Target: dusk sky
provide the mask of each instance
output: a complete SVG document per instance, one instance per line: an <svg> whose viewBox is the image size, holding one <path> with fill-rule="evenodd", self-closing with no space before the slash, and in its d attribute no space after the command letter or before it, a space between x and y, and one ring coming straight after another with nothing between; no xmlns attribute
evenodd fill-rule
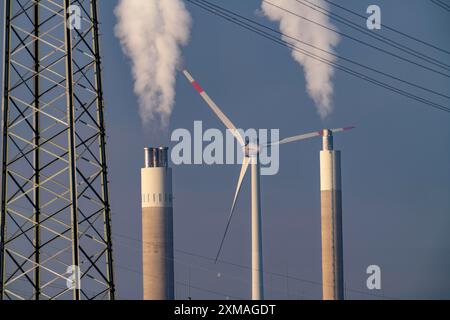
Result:
<svg viewBox="0 0 450 320"><path fill-rule="evenodd" d="M334 90L332 97L333 112L323 121L306 89L304 70L292 57L289 50L185 2L193 22L189 43L182 49L183 63L238 128L280 129L281 138L327 128L356 126L355 130L335 136L335 148L342 151L343 217L345 294L347 299L450 299L450 114L379 87L338 70L332 79ZM225 130L223 126L182 75L177 73L176 101L167 129L156 122L142 123L138 110L138 99L134 93L130 61L123 53L114 31L117 20L114 11L118 1L99 1L104 88L105 93L110 185L116 281L119 299L142 299L140 169L143 165L143 147L165 145L173 147L170 136L173 130L183 128L193 131L193 121L203 121L203 127ZM245 180L233 222L218 263L214 261L226 223L240 169L240 165L173 165L176 299L247 299L251 297L250 248L250 179ZM277 176L262 176L261 187L263 224L264 275L266 299L321 299L321 257L319 164L320 138L280 147L280 170ZM338 3L362 15L370 4L378 4L382 11L382 23L449 51L450 13L426 0L345 0ZM338 55L450 96L450 78L410 64L342 36L335 50ZM279 26L260 14L261 0L210 0L274 28ZM450 56L383 28L375 32L428 55L450 65ZM378 78L449 108L449 99L375 75ZM381 266L382 290L368 290L366 268L371 265ZM370 43L377 47L398 51L337 22L333 22L339 31ZM365 21L331 6L331 11L366 26Z"/></svg>

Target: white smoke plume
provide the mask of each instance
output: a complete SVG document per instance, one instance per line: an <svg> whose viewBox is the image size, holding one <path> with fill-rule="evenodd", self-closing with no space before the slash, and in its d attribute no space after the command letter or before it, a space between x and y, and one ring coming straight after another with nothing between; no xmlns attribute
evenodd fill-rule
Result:
<svg viewBox="0 0 450 320"><path fill-rule="evenodd" d="M160 120L162 128L166 126L172 111L175 100L176 71L181 59L181 52L180 47L188 43L191 24L191 18L182 0L120 0L115 10L118 22L115 28L115 34L120 40L124 53L131 59L134 82L134 90L139 100L139 109L141 118L144 124L154 120Z"/></svg>
<svg viewBox="0 0 450 320"><path fill-rule="evenodd" d="M340 39L337 34L280 9L270 4L271 3L285 9L333 29L335 28L330 22L328 17L312 9L301 4L295 0L271 0L262 2L262 12L272 21L279 22L280 31L286 35L282 37L284 41L313 53L326 59L334 62L336 58L319 50L298 42L291 38L295 38L327 51L333 52L333 48L339 43ZM332 80L334 73L334 68L322 62L316 60L298 51L293 50L292 55L295 60L304 67L305 76L307 84L307 91L317 106L318 112L322 119L326 118L332 111L333 107L332 105L333 85ZM323 8L328 8L327 4L322 0L309 0L309 2L316 4Z"/></svg>

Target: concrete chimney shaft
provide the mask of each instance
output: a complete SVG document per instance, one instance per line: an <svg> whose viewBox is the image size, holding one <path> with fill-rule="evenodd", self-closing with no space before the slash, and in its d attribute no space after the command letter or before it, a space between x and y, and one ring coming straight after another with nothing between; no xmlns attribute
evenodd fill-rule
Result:
<svg viewBox="0 0 450 320"><path fill-rule="evenodd" d="M172 182L172 169L168 167L168 148L145 148L145 166L141 171L142 222L142 243L143 265L143 282L144 300L174 300L174 254L173 231L173 205Z"/></svg>
<svg viewBox="0 0 450 320"><path fill-rule="evenodd" d="M339 151L334 151L333 146L333 134L331 130L324 130L323 135L323 149L320 153L321 204L321 228L322 250L322 268L323 300L340 300L344 299L343 258L342 215L341 167L341 155Z"/></svg>

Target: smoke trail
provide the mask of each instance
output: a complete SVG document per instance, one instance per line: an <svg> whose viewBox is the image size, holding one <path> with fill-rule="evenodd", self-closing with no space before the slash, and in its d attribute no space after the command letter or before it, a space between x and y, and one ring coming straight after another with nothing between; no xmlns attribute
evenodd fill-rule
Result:
<svg viewBox="0 0 450 320"><path fill-rule="evenodd" d="M115 34L120 40L124 53L131 59L134 82L134 90L139 100L139 109L141 118L144 124L152 120L160 120L162 128L166 126L172 111L175 99L176 70L181 58L180 46L188 44L191 22L191 18L182 0L120 0L115 11L118 21L115 30Z"/></svg>
<svg viewBox="0 0 450 320"><path fill-rule="evenodd" d="M289 36L306 42L316 47L332 52L334 47L339 43L339 36L332 32L280 9L270 4L271 3L331 28L335 28L326 16L308 7L302 5L294 0L271 0L262 4L262 11L270 20L279 22L280 26L280 31ZM330 66L305 55L297 51L292 51L292 55L295 60L304 67L305 76L307 84L307 91L317 106L318 112L322 119L327 117L332 111L332 103L333 87L332 78L334 74L334 68ZM283 40L298 47L303 47L314 54L322 56L328 60L335 61L335 57L329 55L309 46L305 46L291 38L283 36ZM327 8L327 4L322 0L311 0L309 1L322 7Z"/></svg>

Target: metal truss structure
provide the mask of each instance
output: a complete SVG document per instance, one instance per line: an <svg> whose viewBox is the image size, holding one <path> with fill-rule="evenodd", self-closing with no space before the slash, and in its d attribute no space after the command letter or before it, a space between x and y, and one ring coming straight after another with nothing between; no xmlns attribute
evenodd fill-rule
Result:
<svg viewBox="0 0 450 320"><path fill-rule="evenodd" d="M3 123L0 243L0 299L24 299L28 300L67 299L83 300L100 299L114 299L113 263L112 258L110 213L105 145L104 109L99 48L99 32L96 0L4 0L4 36Z"/></svg>

